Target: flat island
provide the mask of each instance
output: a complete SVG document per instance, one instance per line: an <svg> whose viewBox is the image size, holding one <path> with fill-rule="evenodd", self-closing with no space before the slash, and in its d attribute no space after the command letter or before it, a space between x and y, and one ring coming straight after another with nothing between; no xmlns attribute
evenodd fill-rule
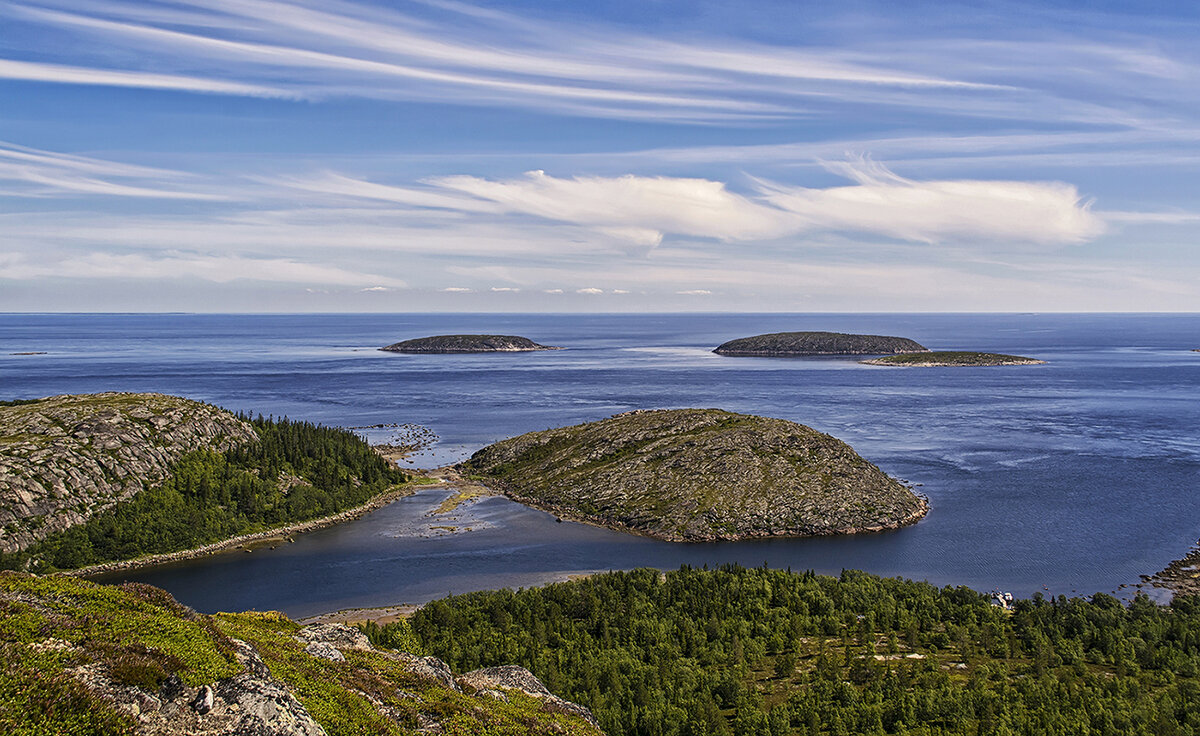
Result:
<svg viewBox="0 0 1200 736"><path fill-rule="evenodd" d="M712 352L722 355L735 356L784 357L834 355L877 355L928 351L925 347L910 339L899 337L849 334L828 332L780 332L736 339L723 343Z"/></svg>
<svg viewBox="0 0 1200 736"><path fill-rule="evenodd" d="M713 541L778 536L797 537L879 531L915 522L928 511L928 502L833 437L793 422L708 408L625 412L600 421L526 434L485 447L458 468L463 473L477 477L516 501L572 519L671 541Z"/></svg>
<svg viewBox="0 0 1200 736"><path fill-rule="evenodd" d="M928 352L907 353L885 356L860 362L869 365L909 367L952 367L975 366L1004 366L1046 364L1043 360L1020 356L992 353L961 351L926 351Z"/></svg>
<svg viewBox="0 0 1200 736"><path fill-rule="evenodd" d="M521 352L563 349L558 347L540 345L525 337L500 335L443 335L405 340L379 349L383 351L404 353L451 354L458 353Z"/></svg>

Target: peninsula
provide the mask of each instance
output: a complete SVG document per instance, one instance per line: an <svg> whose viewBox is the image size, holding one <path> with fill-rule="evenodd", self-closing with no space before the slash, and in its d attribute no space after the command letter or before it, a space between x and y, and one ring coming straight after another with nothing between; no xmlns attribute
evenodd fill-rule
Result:
<svg viewBox="0 0 1200 736"><path fill-rule="evenodd" d="M898 337L827 332L780 332L735 339L721 344L712 352L727 356L792 357L834 355L877 355L928 351L925 347L910 339Z"/></svg>
<svg viewBox="0 0 1200 736"><path fill-rule="evenodd" d="M46 571L74 569L150 556L216 549L229 538L256 537L269 530L301 530L364 512L384 500L408 493L407 476L352 432L303 422L241 416L212 405L164 394L103 393L0 402L0 568Z"/></svg>
<svg viewBox="0 0 1200 736"><path fill-rule="evenodd" d="M479 477L516 501L572 519L671 541L731 540L775 536L797 537L879 531L915 522L929 510L927 502L835 438L794 422L710 409L680 409L628 412L595 422L526 434L485 447L460 466L461 472Z"/></svg>
<svg viewBox="0 0 1200 736"><path fill-rule="evenodd" d="M382 351L402 353L450 354L463 353L513 352L525 352L563 349L558 347L540 345L525 337L500 335L442 335L406 340L380 348Z"/></svg>
<svg viewBox="0 0 1200 736"><path fill-rule="evenodd" d="M991 353L963 351L929 351L889 355L859 362L868 365L910 367L936 367L1001 366L1046 364L1043 360L1021 356Z"/></svg>

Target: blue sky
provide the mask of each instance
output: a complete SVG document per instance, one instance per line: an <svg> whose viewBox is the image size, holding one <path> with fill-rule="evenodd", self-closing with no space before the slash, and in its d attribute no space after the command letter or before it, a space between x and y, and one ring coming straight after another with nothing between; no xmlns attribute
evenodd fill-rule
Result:
<svg viewBox="0 0 1200 736"><path fill-rule="evenodd" d="M362 2L291 0L0 0L0 311L1200 311L1200 11L1190 3L841 3L661 1L599 2Z"/></svg>

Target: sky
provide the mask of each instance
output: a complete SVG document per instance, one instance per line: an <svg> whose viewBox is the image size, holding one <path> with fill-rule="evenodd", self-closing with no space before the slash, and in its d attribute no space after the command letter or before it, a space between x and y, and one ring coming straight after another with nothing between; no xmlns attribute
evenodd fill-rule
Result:
<svg viewBox="0 0 1200 736"><path fill-rule="evenodd" d="M1200 3L837 2L668 0L388 0L0 0L0 311L395 312L725 312L1200 311Z"/></svg>

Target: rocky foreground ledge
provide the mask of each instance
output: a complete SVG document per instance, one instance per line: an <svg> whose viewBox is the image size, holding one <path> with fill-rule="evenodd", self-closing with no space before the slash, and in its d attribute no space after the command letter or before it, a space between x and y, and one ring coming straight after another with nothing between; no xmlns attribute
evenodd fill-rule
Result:
<svg viewBox="0 0 1200 736"><path fill-rule="evenodd" d="M276 612L202 615L180 606L167 592L145 585L104 586L72 578L0 573L0 644L4 699L0 709L0 733L190 736L324 736L328 734L506 734L603 736L590 712L582 706L557 698L529 671L514 666L487 668L456 677L441 659L376 647L359 630L332 623L304 627Z"/></svg>
<svg viewBox="0 0 1200 736"><path fill-rule="evenodd" d="M707 541L779 536L793 537L871 532L893 529L919 520L929 510L926 500L857 454L846 443L798 423L711 409L632 411L595 422L526 434L485 447L460 466L458 470L492 485L514 500L572 519L671 541Z"/></svg>
<svg viewBox="0 0 1200 736"><path fill-rule="evenodd" d="M906 338L886 336L849 334L829 332L780 332L729 340L718 347L712 352L728 356L789 357L847 355L877 355L927 351L925 347L914 341Z"/></svg>
<svg viewBox="0 0 1200 736"><path fill-rule="evenodd" d="M552 350L558 350L563 348L541 345L525 337L500 335L443 335L406 340L379 349L383 351L402 353L452 354L459 353L522 352Z"/></svg>

